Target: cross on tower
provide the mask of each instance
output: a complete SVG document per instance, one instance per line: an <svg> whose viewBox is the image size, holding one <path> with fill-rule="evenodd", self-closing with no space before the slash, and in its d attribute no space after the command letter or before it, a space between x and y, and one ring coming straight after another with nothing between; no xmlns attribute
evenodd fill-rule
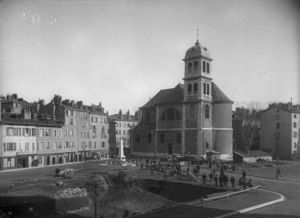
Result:
<svg viewBox="0 0 300 218"><path fill-rule="evenodd" d="M199 45L199 40L198 42L199 34L199 29L198 28L196 29L197 33L196 31L197 39L196 45Z"/></svg>

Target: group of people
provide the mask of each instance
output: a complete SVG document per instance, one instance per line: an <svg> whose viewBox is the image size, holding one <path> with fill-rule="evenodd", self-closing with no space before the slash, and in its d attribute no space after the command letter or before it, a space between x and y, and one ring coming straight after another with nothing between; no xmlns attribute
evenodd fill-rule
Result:
<svg viewBox="0 0 300 218"><path fill-rule="evenodd" d="M231 169L233 171L237 170L234 164L218 163L217 162L214 168L212 168L212 163L208 166L211 170L208 175L204 172L201 174L200 172L201 166L199 162L193 165L188 164L186 167L181 166L179 162L173 161L166 159L160 158L162 159L146 159L143 161L140 159L136 159L136 163L140 165L140 170L150 170L151 175L155 175L155 172L162 173L164 178L168 176L175 176L180 178L181 180L183 176L187 176L191 173L198 178L202 178L202 183L205 185L208 181L216 186L223 187L227 187L231 186L231 188L236 188L236 179L233 175L231 176L225 174L225 170ZM241 189L245 189L248 187L253 187L251 179L246 180L246 173L247 172L243 171L241 176L238 181L239 187ZM185 170L182 169L185 168Z"/></svg>

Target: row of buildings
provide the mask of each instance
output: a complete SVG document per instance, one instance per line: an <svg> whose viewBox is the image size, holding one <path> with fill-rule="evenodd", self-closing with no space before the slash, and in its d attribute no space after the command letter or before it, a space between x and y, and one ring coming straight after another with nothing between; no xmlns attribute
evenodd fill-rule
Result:
<svg viewBox="0 0 300 218"><path fill-rule="evenodd" d="M125 123L127 119L126 128L127 132L119 131L119 123L114 116L110 117L104 110L101 104L88 106L79 101L62 100L60 96L56 95L50 103L46 104L42 101L33 103L29 103L14 94L1 99L0 108L1 113L0 124L0 169L6 169L61 164L71 162L83 161L89 159L104 159L109 157L109 141L117 141L111 145L118 146L120 135L122 135L122 139L127 143L130 137L129 130L136 123L134 117L128 114L129 120L124 115L122 123ZM116 128L116 131L108 128ZM109 135L109 132L115 133Z"/></svg>
<svg viewBox="0 0 300 218"><path fill-rule="evenodd" d="M237 108L233 113L232 123L233 125L233 147L235 151L246 154L254 150L261 150L266 152L276 159L298 159L300 155L299 139L300 140L300 105L293 105L291 101L287 103L270 103L267 109L257 111L244 108Z"/></svg>

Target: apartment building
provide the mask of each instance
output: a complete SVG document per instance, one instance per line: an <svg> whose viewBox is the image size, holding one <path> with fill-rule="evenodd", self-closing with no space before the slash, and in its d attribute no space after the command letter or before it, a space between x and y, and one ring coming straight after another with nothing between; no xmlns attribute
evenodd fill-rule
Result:
<svg viewBox="0 0 300 218"><path fill-rule="evenodd" d="M43 101L33 103L29 103L18 97L15 93L14 95L9 95L5 98L0 99L0 109L1 113L0 120L0 169L53 165L85 160L93 158L100 159L107 158L109 149L107 113L104 113L104 109L101 104L89 106L83 105L81 101L77 102L67 100L61 101L61 96L55 96L49 104L45 105Z"/></svg>
<svg viewBox="0 0 300 218"><path fill-rule="evenodd" d="M260 120L261 130L260 145L262 150L266 151L272 154L273 158L286 159L292 159L295 157L299 156L300 125L300 111L294 106L290 103L279 103L277 104L271 104L268 109L262 112Z"/></svg>

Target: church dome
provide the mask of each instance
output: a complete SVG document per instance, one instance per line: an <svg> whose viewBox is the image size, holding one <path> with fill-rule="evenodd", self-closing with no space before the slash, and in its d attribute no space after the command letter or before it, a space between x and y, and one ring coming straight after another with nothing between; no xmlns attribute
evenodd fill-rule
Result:
<svg viewBox="0 0 300 218"><path fill-rule="evenodd" d="M208 49L205 47L200 45L198 41L197 39L197 41L194 46L193 46L187 50L185 55L185 59L189 59L202 56L203 57L207 57L207 58L211 59Z"/></svg>

